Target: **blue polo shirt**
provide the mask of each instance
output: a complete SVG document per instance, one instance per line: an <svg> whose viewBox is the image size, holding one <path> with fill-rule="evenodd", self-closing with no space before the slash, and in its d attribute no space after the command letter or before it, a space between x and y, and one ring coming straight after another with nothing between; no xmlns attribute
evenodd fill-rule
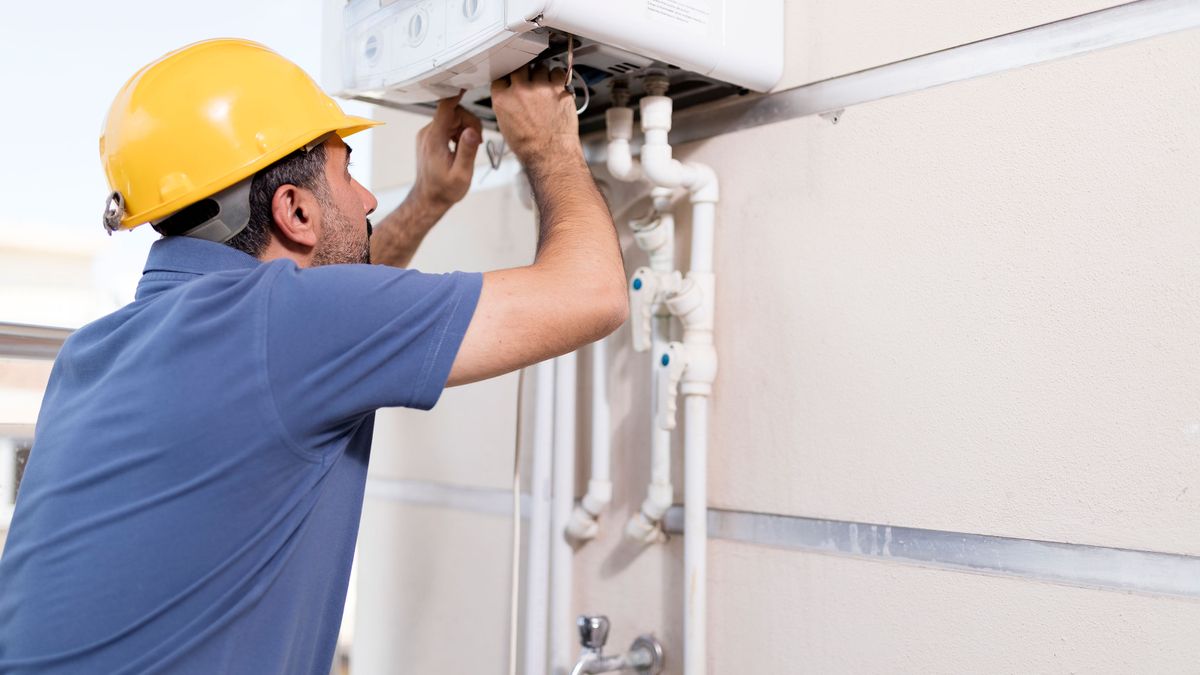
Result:
<svg viewBox="0 0 1200 675"><path fill-rule="evenodd" d="M261 262L226 246L194 239L166 238L154 244L133 303L75 332L55 362L0 568L0 673L330 673L360 517L375 410L388 405L430 409L439 397L479 296L480 274L433 275L381 266L347 264L300 270L290 261Z"/></svg>

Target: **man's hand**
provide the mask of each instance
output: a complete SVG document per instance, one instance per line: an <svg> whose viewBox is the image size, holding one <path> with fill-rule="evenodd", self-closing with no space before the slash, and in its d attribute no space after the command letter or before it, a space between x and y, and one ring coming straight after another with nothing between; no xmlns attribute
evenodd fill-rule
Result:
<svg viewBox="0 0 1200 675"><path fill-rule="evenodd" d="M461 200L469 189L472 179L476 154L482 139L481 121L458 104L462 96L462 91L456 96L440 100L436 113L432 121L417 133L417 177L413 187L413 195L428 207L444 210ZM453 151L449 146L452 141L456 145Z"/></svg>
<svg viewBox="0 0 1200 675"><path fill-rule="evenodd" d="M544 159L551 158L565 150L582 154L578 136L578 122L573 99L565 89L566 73L561 70L549 71L542 65L530 70L523 66L512 73L506 82L503 78L492 83L492 106L500 129L508 145L525 167Z"/></svg>
<svg viewBox="0 0 1200 675"><path fill-rule="evenodd" d="M417 137L417 177L412 189L404 202L382 220L370 242L372 260L376 263L400 267L408 265L424 237L449 208L463 198L470 188L476 154L482 139L480 120L458 105L462 92L457 96L441 100L432 122L419 131ZM454 151L449 148L451 142L455 143Z"/></svg>

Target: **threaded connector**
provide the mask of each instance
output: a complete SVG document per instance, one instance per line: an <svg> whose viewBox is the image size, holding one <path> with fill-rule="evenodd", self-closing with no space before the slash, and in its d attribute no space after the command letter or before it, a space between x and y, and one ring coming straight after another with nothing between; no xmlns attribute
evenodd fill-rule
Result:
<svg viewBox="0 0 1200 675"><path fill-rule="evenodd" d="M643 85L647 95L654 96L662 96L666 95L670 85L669 79L665 75L659 74L652 74L644 77L643 81Z"/></svg>

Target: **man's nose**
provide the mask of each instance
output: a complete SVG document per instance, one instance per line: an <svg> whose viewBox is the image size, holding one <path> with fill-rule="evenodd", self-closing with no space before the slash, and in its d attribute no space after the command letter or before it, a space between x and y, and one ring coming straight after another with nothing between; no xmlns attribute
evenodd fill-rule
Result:
<svg viewBox="0 0 1200 675"><path fill-rule="evenodd" d="M378 202L374 195L366 188L360 184L357 184L363 200L363 205L366 211L366 215L369 215L375 211L378 205Z"/></svg>

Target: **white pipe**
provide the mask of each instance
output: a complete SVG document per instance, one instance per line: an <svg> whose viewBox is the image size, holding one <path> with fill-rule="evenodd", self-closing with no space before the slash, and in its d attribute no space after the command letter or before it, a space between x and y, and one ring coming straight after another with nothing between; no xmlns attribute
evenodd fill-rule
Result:
<svg viewBox="0 0 1200 675"><path fill-rule="evenodd" d="M645 177L657 186L668 188L682 187L689 190L692 201L716 201L716 177L712 169L702 164L681 162L673 158L673 152L668 140L672 122L673 106L672 100L666 96L644 96L640 103L644 139L640 154L642 171ZM709 189L714 190L710 196Z"/></svg>
<svg viewBox="0 0 1200 675"><path fill-rule="evenodd" d="M607 388L607 343L603 339L591 344L591 375L592 379L591 424L591 476L586 494L574 509L567 527L568 536L581 540L589 540L595 537L599 529L597 519L610 502L612 494L612 484L610 476L611 456L610 428L611 424Z"/></svg>
<svg viewBox="0 0 1200 675"><path fill-rule="evenodd" d="M606 132L608 141L606 167L614 179L625 182L634 182L642 177L641 167L632 156L630 145L633 133L633 109L622 106L613 106L606 111Z"/></svg>
<svg viewBox="0 0 1200 675"><path fill-rule="evenodd" d="M719 198L717 175L709 166L696 163L684 163L675 159L668 139L674 105L668 96L644 96L640 103L644 141L641 152L641 165L644 176L660 188L686 187L693 210L692 255L689 273L683 284L665 302L671 313L680 318L684 328L682 350L685 361L679 392L685 399L685 557L685 624L684 675L705 675L706 663L707 435L708 400L716 374L717 360L713 338L715 278L713 268L715 205ZM648 496L646 505L657 507Z"/></svg>
<svg viewBox="0 0 1200 675"><path fill-rule="evenodd" d="M707 515L707 430L708 397L703 395L687 395L685 399L685 512L684 521L685 595L684 674L689 675L704 675L706 668L706 587Z"/></svg>
<svg viewBox="0 0 1200 675"><path fill-rule="evenodd" d="M667 305L684 325L683 340L687 363L680 385L680 393L685 399L685 545L685 666L684 675L705 675L706 662L707 434L708 401L717 370L717 358L713 337L715 302L715 276L712 270L715 226L715 204L707 201L693 202L693 227L691 268L681 292L668 300ZM715 201L717 187L714 180L712 192Z"/></svg>
<svg viewBox="0 0 1200 675"><path fill-rule="evenodd" d="M547 672L558 673L568 670L572 663L574 624L571 614L572 606L572 580L573 550L566 536L566 529L574 507L575 465L576 354L572 352L555 359L554 453L553 472L553 504L551 533L550 666Z"/></svg>
<svg viewBox="0 0 1200 675"><path fill-rule="evenodd" d="M715 225L716 203L708 201L692 203L692 227L690 273L713 273L713 254L715 235Z"/></svg>
<svg viewBox="0 0 1200 675"><path fill-rule="evenodd" d="M670 320L669 316L654 316L652 327L652 347L650 399L651 403L651 439L650 456L651 462L650 481L647 487L647 494L639 510L632 515L626 526L625 533L628 538L639 543L661 543L667 539L661 525L662 518L673 503L674 491L671 481L670 449L671 432L658 425L658 391L661 369L657 367L657 357L666 350Z"/></svg>
<svg viewBox="0 0 1200 675"><path fill-rule="evenodd" d="M550 546L551 503L551 476L554 422L554 362L548 360L534 365L535 375L533 437L533 452L530 481L530 527L528 537L528 556L525 595L524 675L545 675L547 651L548 574Z"/></svg>

